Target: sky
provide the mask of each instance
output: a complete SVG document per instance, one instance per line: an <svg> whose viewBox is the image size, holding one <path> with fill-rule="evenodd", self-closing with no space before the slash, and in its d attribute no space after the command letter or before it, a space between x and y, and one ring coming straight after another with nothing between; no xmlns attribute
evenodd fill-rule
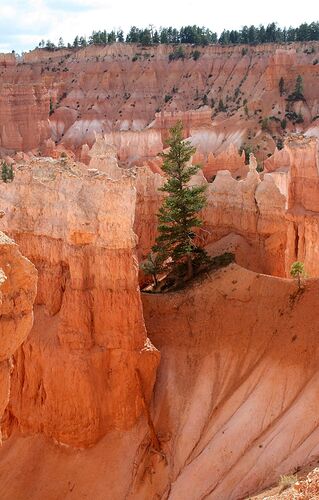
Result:
<svg viewBox="0 0 319 500"><path fill-rule="evenodd" d="M151 24L155 27L166 26L172 26L179 28L184 25L195 24L207 27L219 33L224 29L239 29L244 25L253 25L266 24L275 21L281 26L297 26L303 22L310 22L319 20L318 0L304 0L300 3L295 0L268 0L260 2L253 0L227 0L227 2L212 0L162 0L156 3L148 0L0 0L0 52L10 52L14 50L19 53L33 49L43 39L57 43L60 35L65 43L73 41L76 35L89 36L93 30L110 30L122 28L126 32L130 26L146 27Z"/></svg>

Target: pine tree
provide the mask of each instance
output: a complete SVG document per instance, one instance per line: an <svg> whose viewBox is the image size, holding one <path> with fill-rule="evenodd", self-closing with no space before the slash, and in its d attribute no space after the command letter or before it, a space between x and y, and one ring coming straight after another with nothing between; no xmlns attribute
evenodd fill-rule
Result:
<svg viewBox="0 0 319 500"><path fill-rule="evenodd" d="M8 181L12 182L14 178L14 174L12 165L10 165L8 166L7 177Z"/></svg>
<svg viewBox="0 0 319 500"><path fill-rule="evenodd" d="M199 265L207 259L206 252L195 244L196 233L195 229L202 225L202 221L197 214L204 208L206 201L205 192L205 186L189 186L189 182L192 176L198 172L199 166L190 164L191 157L196 151L189 141L183 141L183 127L180 121L171 129L168 143L170 150L161 154L163 161L162 169L167 174L167 180L161 190L168 194L158 214L159 224L158 229L159 233L152 251L157 254L158 262L166 263L171 260L173 271L184 270L186 265L187 279L193 277L194 265Z"/></svg>
<svg viewBox="0 0 319 500"><path fill-rule="evenodd" d="M284 80L282 76L279 81L279 87L280 95L281 97L284 93L285 91Z"/></svg>
<svg viewBox="0 0 319 500"><path fill-rule="evenodd" d="M296 261L291 265L290 274L293 278L297 279L298 289L302 288L301 287L301 278L306 276L304 265L302 262L298 261Z"/></svg>
<svg viewBox="0 0 319 500"><path fill-rule="evenodd" d="M162 267L163 263L160 258L158 254L152 252L150 253L149 253L147 257L142 263L140 267L144 272L147 275L151 275L153 279L153 283L154 287L157 287L158 283L158 274L162 271Z"/></svg>
<svg viewBox="0 0 319 500"><path fill-rule="evenodd" d="M296 79L295 89L294 94L296 98L300 98L303 99L303 80L301 76L302 75L298 75L298 76Z"/></svg>
<svg viewBox="0 0 319 500"><path fill-rule="evenodd" d="M8 166L6 162L2 162L1 171L1 177L3 181L4 182L6 183L8 179Z"/></svg>
<svg viewBox="0 0 319 500"><path fill-rule="evenodd" d="M3 182L7 183L8 182L12 182L14 178L14 174L12 165L8 165L5 161L3 161L1 167L1 177L3 181Z"/></svg>

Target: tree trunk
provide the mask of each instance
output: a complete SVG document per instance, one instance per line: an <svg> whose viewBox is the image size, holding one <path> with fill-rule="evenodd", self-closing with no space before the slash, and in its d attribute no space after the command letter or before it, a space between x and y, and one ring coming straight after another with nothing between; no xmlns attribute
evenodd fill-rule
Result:
<svg viewBox="0 0 319 500"><path fill-rule="evenodd" d="M301 277L299 272L298 274L298 278L297 276L298 282L298 289L302 288L301 287Z"/></svg>
<svg viewBox="0 0 319 500"><path fill-rule="evenodd" d="M156 274L153 274L153 284L155 288L157 287L158 283L157 277Z"/></svg>

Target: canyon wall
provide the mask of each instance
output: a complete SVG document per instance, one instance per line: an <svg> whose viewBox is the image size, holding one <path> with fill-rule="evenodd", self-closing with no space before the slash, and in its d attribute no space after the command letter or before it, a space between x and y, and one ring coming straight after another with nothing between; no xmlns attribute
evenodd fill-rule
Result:
<svg viewBox="0 0 319 500"><path fill-rule="evenodd" d="M106 133L111 144L117 147L121 162L129 165L154 157L162 148L168 133L168 128L180 118L183 122L186 136L191 137L203 162L211 175L215 175L213 155L219 154L234 146L237 150L247 142L253 147L261 163L274 151L277 141L290 131L311 130L311 134L319 133L316 118L319 114L317 82L319 66L314 63L319 47L318 41L304 44L223 47L219 46L199 47L200 57L194 61L192 46L183 46L185 58L171 61L168 57L177 47L166 45L144 47L133 44L116 44L105 46L90 46L84 49L51 51L35 50L16 60L12 54L0 56L0 148L5 152L24 150L45 151L45 141L51 137L56 146L61 145L75 152L80 157L82 145L94 143L96 133ZM286 100L289 93L293 92L298 73L303 77L305 101L290 103ZM301 112L304 122L297 123L287 118L285 129L281 128L281 123L288 111L297 114ZM285 93L280 96L278 84L282 76L285 83ZM268 119L267 130L261 126L263 119Z"/></svg>
<svg viewBox="0 0 319 500"><path fill-rule="evenodd" d="M277 481L280 475L289 473L318 457L318 420L317 416L318 372L318 328L319 280L308 280L300 292L294 281L257 274L233 264L196 281L185 290L166 294L142 294L146 326L151 340L162 354L156 380L152 416L160 446L158 450L151 446L146 425L140 420L128 431L112 430L94 446L80 450L55 445L41 434L21 438L16 434L4 442L1 452L0 493L4 500L23 500L26 488L33 500L63 498L67 496L123 499L160 498L196 500L200 498L238 500Z"/></svg>
<svg viewBox="0 0 319 500"><path fill-rule="evenodd" d="M273 156L271 172L257 173L255 159L251 154L250 165L246 168L250 171L240 179L236 179L230 174L236 169L236 160L232 164L235 169L219 170L213 182L206 182L201 173L193 182L206 183L207 205L203 212L204 225L199 231L199 241L212 256L228 251L235 253L237 263L254 271L289 278L291 265L296 259L304 263L308 276L314 277L319 276L318 242L319 238L319 215L316 189L319 181L318 158L318 140L297 134L289 137L285 144L284 153L280 155L277 165L278 153ZM163 177L149 169L138 168L137 185L138 200L135 224L135 231L139 238L138 252L140 258L144 258L149 251L156 237L157 218L156 214L164 196L157 191L164 181ZM287 168L282 168L282 158L289 158Z"/></svg>
<svg viewBox="0 0 319 500"><path fill-rule="evenodd" d="M11 380L10 382L11 373L14 368L14 363L12 357L15 352L25 340L32 327L33 321L33 304L36 296L37 274L36 270L32 263L21 255L17 245L7 236L4 233L0 233L0 418L1 418L9 400Z"/></svg>
<svg viewBox="0 0 319 500"><path fill-rule="evenodd" d="M25 433L40 432L61 442L75 446L86 446L95 442L107 432L116 429L129 429L143 414L151 396L159 355L147 339L137 281L138 267L135 251L136 239L133 230L136 194L132 177L128 174L114 181L108 171L100 172L65 160L35 159L27 164L23 162L15 170L14 182L0 185L1 205L6 214L1 223L2 228L16 239L25 255L34 263L39 273L38 291L36 301L34 326L30 335L15 357L15 368L12 375L12 394L6 417L7 433L14 427Z"/></svg>

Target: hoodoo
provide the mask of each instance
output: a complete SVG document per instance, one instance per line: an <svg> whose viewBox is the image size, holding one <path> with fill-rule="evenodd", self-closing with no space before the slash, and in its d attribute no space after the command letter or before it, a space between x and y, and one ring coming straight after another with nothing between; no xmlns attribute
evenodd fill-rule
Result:
<svg viewBox="0 0 319 500"><path fill-rule="evenodd" d="M4 500L62 500L71 498L106 500L166 500L319 499L318 445L319 333L319 22L284 29L274 23L218 33L192 24L188 26L119 30L92 31L91 37L77 35L72 43L41 41L35 49L26 51L31 34L19 38L21 56L0 36L0 109L0 496ZM105 6L77 5L76 21L70 17L74 4L41 6L44 20L49 12L58 27L63 12L69 26L105 13ZM2 16L7 21L15 7L7 3ZM31 22L28 2L23 9L29 27Z"/></svg>

